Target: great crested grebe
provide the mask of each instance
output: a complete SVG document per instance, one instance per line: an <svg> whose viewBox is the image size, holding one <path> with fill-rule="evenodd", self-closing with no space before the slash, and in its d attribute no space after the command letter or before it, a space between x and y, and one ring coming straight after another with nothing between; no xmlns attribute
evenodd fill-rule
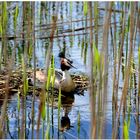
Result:
<svg viewBox="0 0 140 140"><path fill-rule="evenodd" d="M55 69L55 79L54 88L59 89L59 87L61 87L61 91L66 92L70 92L74 91L75 87L75 84L72 79L70 74L69 74L68 70L73 67L75 68L72 64L73 62L66 58L63 52L59 53L60 60L60 64L61 70L59 70ZM44 81L45 83L45 73L43 71L39 70L40 71L36 71L36 79L39 83L38 85L43 83Z"/></svg>

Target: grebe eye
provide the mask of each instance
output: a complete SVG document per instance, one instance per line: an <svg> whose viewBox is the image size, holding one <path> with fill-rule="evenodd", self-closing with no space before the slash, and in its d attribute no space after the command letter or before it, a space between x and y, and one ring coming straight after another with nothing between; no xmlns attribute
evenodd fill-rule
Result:
<svg viewBox="0 0 140 140"><path fill-rule="evenodd" d="M61 61L62 65L63 64L65 63L63 58Z"/></svg>

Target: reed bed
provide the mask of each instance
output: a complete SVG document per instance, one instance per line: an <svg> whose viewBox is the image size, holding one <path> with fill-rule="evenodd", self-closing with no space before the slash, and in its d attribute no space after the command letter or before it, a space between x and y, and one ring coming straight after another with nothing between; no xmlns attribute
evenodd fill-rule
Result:
<svg viewBox="0 0 140 140"><path fill-rule="evenodd" d="M57 138L62 138L63 132L61 131L61 120L63 108L62 101L63 94L61 92L61 87L59 90L55 91L54 87L56 63L54 50L63 51L67 54L77 44L77 53L80 49L81 55L81 59L85 65L89 66L88 70L89 76L71 75L77 87L76 93L80 95L84 95L83 92L88 89L90 98L89 102L91 118L90 138L96 139L109 138L115 139L120 138L127 139L131 138L131 125L135 125L136 132L132 138L140 138L140 126L139 124L140 118L139 114L140 110L139 104L140 100L140 15L140 2L104 2L103 4L99 2L5 2L0 2L0 97L3 101L1 108L0 121L0 138L6 138L8 132L10 132L9 122L11 121L8 117L7 111L8 105L8 100L12 94L17 94L17 109L18 113L17 118L18 129L17 130L17 138L26 139L28 134L27 129L27 97L29 93L32 98L31 109L31 121L32 125L31 132L31 138L40 138L47 139L54 138L55 129L54 118L55 113L54 108L57 107ZM45 81L42 87L38 88L37 86L36 73L38 62L38 45L42 45L42 54L44 53L45 58L43 62L45 66ZM111 96L111 124L112 128L110 137L106 136L107 126L106 122L107 116L108 102ZM73 136L81 139L82 116L79 111L77 114L77 136ZM28 79L30 76L33 72L34 85L30 87ZM35 115L36 105L36 99L39 99L37 120ZM74 17L75 13L80 15L80 18ZM136 123L132 122L132 117L135 117ZM54 103L57 97L57 105Z"/></svg>

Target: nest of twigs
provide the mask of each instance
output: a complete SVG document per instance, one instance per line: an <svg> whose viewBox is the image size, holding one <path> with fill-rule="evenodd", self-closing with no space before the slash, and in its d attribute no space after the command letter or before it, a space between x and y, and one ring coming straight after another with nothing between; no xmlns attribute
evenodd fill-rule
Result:
<svg viewBox="0 0 140 140"><path fill-rule="evenodd" d="M16 70L11 72L8 72L8 70L4 70L0 72L0 98L4 98L6 93L9 93L7 94L11 95L15 93L18 93L18 91L21 95L23 92L23 71L19 69ZM89 82L88 77L85 75L81 73L82 74L71 74L72 78L76 85L76 89L75 89L74 93L77 94L83 95L84 90L87 90ZM28 94L32 94L33 92L33 85L31 85L29 84ZM37 96L40 94L41 88L37 87L36 88L35 92ZM27 72L27 76L30 77L30 75L33 71L32 70L28 70ZM58 90L55 89L53 90L54 94L58 94ZM51 89L49 91L51 94Z"/></svg>

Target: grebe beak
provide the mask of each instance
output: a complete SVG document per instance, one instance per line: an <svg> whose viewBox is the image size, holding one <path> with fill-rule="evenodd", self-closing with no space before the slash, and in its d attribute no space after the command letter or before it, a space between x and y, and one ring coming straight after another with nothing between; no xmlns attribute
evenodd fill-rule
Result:
<svg viewBox="0 0 140 140"><path fill-rule="evenodd" d="M61 58L61 64L67 67L71 68L72 67L76 69L78 69L71 64L74 62L65 57L65 54L62 52L60 52L58 56Z"/></svg>
<svg viewBox="0 0 140 140"><path fill-rule="evenodd" d="M78 69L76 67L72 65L73 61L68 60L70 59L64 58L64 64L67 66L72 67L76 69Z"/></svg>

